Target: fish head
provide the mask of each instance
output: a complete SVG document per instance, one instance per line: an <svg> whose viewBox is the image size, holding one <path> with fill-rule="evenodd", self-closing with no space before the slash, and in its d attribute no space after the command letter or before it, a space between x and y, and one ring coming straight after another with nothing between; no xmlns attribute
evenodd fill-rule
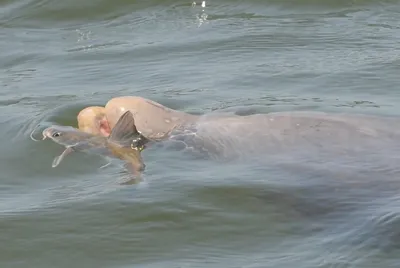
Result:
<svg viewBox="0 0 400 268"><path fill-rule="evenodd" d="M79 142L89 138L93 136L93 135L81 131L73 127L69 126L61 126L55 125L47 128L42 132L43 138L43 140L47 138L49 138L55 142L61 145L68 146L72 146L78 143Z"/></svg>

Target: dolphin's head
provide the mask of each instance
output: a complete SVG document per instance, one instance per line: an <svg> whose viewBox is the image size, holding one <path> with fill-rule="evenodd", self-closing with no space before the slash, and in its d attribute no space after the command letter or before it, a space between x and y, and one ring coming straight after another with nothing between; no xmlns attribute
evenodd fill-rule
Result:
<svg viewBox="0 0 400 268"><path fill-rule="evenodd" d="M95 135L98 135L107 137L111 134L111 129L105 113L105 108L100 106L91 106L87 107L80 111L77 117L78 125L79 130Z"/></svg>

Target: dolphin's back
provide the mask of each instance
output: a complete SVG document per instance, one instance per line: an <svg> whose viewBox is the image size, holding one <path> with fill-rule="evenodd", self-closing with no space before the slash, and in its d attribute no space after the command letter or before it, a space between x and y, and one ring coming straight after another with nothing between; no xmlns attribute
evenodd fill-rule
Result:
<svg viewBox="0 0 400 268"><path fill-rule="evenodd" d="M205 116L196 123L189 126L185 126L171 135L172 139L183 141L188 146L214 157L223 158L232 158L263 153L269 154L294 151L298 150L310 153L320 152L349 153L354 152L393 149L397 148L397 140L400 136L400 121L392 118L384 118L356 115L340 115L320 113L292 112L282 113L261 114L246 116Z"/></svg>

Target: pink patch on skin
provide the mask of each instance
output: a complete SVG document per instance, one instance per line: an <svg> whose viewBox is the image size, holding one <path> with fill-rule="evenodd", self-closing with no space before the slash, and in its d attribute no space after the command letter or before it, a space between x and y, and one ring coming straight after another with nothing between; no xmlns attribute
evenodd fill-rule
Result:
<svg viewBox="0 0 400 268"><path fill-rule="evenodd" d="M100 122L100 132L103 136L108 137L110 135L111 131L111 129L106 119L101 119Z"/></svg>

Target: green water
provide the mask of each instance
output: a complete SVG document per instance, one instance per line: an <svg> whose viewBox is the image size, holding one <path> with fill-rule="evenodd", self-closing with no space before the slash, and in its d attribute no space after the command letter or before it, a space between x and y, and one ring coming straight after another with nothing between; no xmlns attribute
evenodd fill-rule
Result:
<svg viewBox="0 0 400 268"><path fill-rule="evenodd" d="M375 182L361 191L335 183L326 185L322 175L311 188L310 175L292 174L278 168L243 167L192 159L175 152L154 148L144 152L147 168L143 184L127 186L119 184L125 173L117 164L102 170L103 158L79 154L68 158L56 169L51 168L52 159L61 153L62 148L50 142L33 142L28 136L35 128L55 123L76 126L76 114L85 106L103 104L114 96L137 95L152 99L172 108L198 114L214 111L237 109L244 113L298 110L357 113L386 116L399 116L400 49L400 3L396 1L325 1L302 0L241 1L211 0L203 8L188 1L22 0L2 0L0 4L0 149L0 267L252 267L399 267L400 208L398 195L400 184L395 182L400 172L396 167L385 175L374 173ZM297 184L283 185L275 183L285 177L295 178ZM397 163L397 157L389 157L380 161ZM389 173L391 184L385 183Z"/></svg>

